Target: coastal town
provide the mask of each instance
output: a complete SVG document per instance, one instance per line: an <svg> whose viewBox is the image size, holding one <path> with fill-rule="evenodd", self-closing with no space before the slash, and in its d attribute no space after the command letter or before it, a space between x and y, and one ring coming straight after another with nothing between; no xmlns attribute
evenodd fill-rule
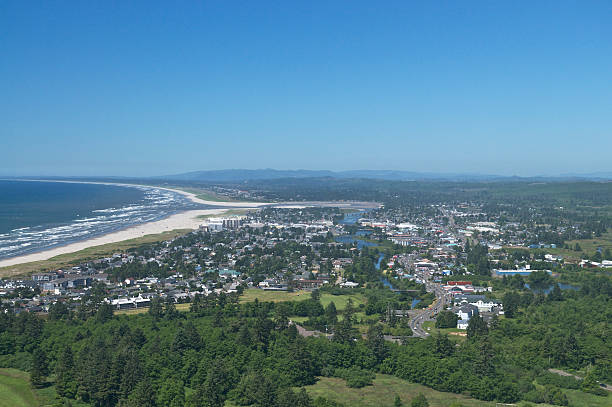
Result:
<svg viewBox="0 0 612 407"><path fill-rule="evenodd" d="M103 289L105 302L117 313L148 309L155 300L188 305L205 297L232 296L237 298L247 292L255 298L260 291L268 298L275 293L291 293L325 290L339 294L363 293L368 288L379 287L395 294L398 301L388 301L386 309L364 313L363 323L373 321L365 315L375 315L380 321L389 322L389 315L407 320L402 331L389 330L387 338L398 341L402 335L427 337L440 312L452 312L454 319L435 326L456 329L452 335L465 335L470 319L477 315L489 324L504 314L503 294L511 287L540 284L533 292L546 292L559 285L549 276L558 276L561 269L592 268L612 268L610 249L599 249L589 257L568 259L556 253L558 236L564 234L570 238L591 232L578 225L526 228L526 223L533 223L533 217L524 223L502 221L504 215L487 213L480 206L467 204L453 206L441 205L424 208L417 213L408 208L341 209L337 207L265 207L239 215L205 218L196 231L169 240L142 246L71 266L0 281L0 296L2 307L15 313L25 312L47 314L59 307L76 312L94 288ZM560 284L563 289L572 288L571 284ZM362 303L362 311L368 311L368 304Z"/></svg>

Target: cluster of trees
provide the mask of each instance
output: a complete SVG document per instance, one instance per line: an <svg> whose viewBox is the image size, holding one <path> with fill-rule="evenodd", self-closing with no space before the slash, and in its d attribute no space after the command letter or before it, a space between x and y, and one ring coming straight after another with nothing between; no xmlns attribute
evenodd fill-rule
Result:
<svg viewBox="0 0 612 407"><path fill-rule="evenodd" d="M367 386L376 372L386 373L443 391L469 394L476 398L511 403L521 399L565 405L562 388L574 388L574 384L555 381L542 373L550 367L579 370L589 367L589 376L580 385L580 389L596 393L597 380L609 382L612 378L609 337L610 283L606 276L584 280L583 289L563 293L560 301L531 295L531 302L522 302L523 294L513 297L519 304L513 317L494 321L489 326L478 316L470 320L467 340L457 345L446 336L436 335L425 340L406 338L401 346L384 340L385 324L377 323L370 326L364 339L355 327L354 308L351 304L340 314L332 303L323 309L318 293L299 303L238 303L238 295L223 295L195 298L190 312L178 312L172 302L155 301L146 315L116 316L100 299L100 287L95 287L76 313L61 305L46 321L27 313L15 315L8 310L0 313L0 366L20 368L31 372L33 385L43 385L53 377L58 394L67 399L81 399L95 406L220 406L228 399L239 405L282 406L330 406L329 400L314 400L303 391L290 390L314 383L320 375L343 377L351 387ZM287 317L303 307L307 315L312 310L332 326L333 338L302 338ZM544 387L534 387L534 379Z"/></svg>
<svg viewBox="0 0 612 407"><path fill-rule="evenodd" d="M490 275L490 264L488 258L488 248L486 245L482 245L478 243L472 247L470 245L468 240L466 243L465 250L467 257L466 261L468 269L469 270L478 275L486 276Z"/></svg>

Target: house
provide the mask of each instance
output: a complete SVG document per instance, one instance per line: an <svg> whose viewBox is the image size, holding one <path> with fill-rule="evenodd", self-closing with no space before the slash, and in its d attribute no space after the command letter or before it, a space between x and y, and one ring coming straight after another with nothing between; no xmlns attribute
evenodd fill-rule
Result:
<svg viewBox="0 0 612 407"><path fill-rule="evenodd" d="M469 320L464 320L462 319L457 321L457 328L459 329L466 330L468 326L469 322Z"/></svg>
<svg viewBox="0 0 612 407"><path fill-rule="evenodd" d="M473 317L474 315L478 315L478 309L476 306L469 304L464 304L459 307L455 312L457 316L458 316L460 320L466 320L466 321Z"/></svg>

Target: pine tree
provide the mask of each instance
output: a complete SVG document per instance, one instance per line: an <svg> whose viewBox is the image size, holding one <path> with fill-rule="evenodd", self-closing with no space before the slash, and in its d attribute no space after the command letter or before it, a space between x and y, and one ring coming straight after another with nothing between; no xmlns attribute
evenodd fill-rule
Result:
<svg viewBox="0 0 612 407"><path fill-rule="evenodd" d="M73 353L70 346L66 346L63 350L57 362L55 371L56 377L55 384L57 393L61 396L70 398L74 398L76 394L76 383L74 379L74 367L75 369Z"/></svg>
<svg viewBox="0 0 612 407"><path fill-rule="evenodd" d="M467 339L473 339L480 336L484 336L488 334L488 328L486 322L478 315L474 315L469 321L467 329Z"/></svg>
<svg viewBox="0 0 612 407"><path fill-rule="evenodd" d="M30 373L31 375L30 379L31 383L34 387L42 387L46 383L45 378L48 374L48 363L46 355L44 351L40 348L36 348L33 353L32 368Z"/></svg>

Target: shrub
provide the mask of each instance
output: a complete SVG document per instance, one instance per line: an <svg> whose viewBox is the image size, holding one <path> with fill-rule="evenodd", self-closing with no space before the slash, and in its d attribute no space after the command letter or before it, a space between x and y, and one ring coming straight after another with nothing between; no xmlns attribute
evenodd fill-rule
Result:
<svg viewBox="0 0 612 407"><path fill-rule="evenodd" d="M372 380L375 378L375 374L371 372L357 368L352 367L350 368L339 368L335 369L334 376L341 378L346 380L347 386L353 388L361 388L372 384Z"/></svg>

